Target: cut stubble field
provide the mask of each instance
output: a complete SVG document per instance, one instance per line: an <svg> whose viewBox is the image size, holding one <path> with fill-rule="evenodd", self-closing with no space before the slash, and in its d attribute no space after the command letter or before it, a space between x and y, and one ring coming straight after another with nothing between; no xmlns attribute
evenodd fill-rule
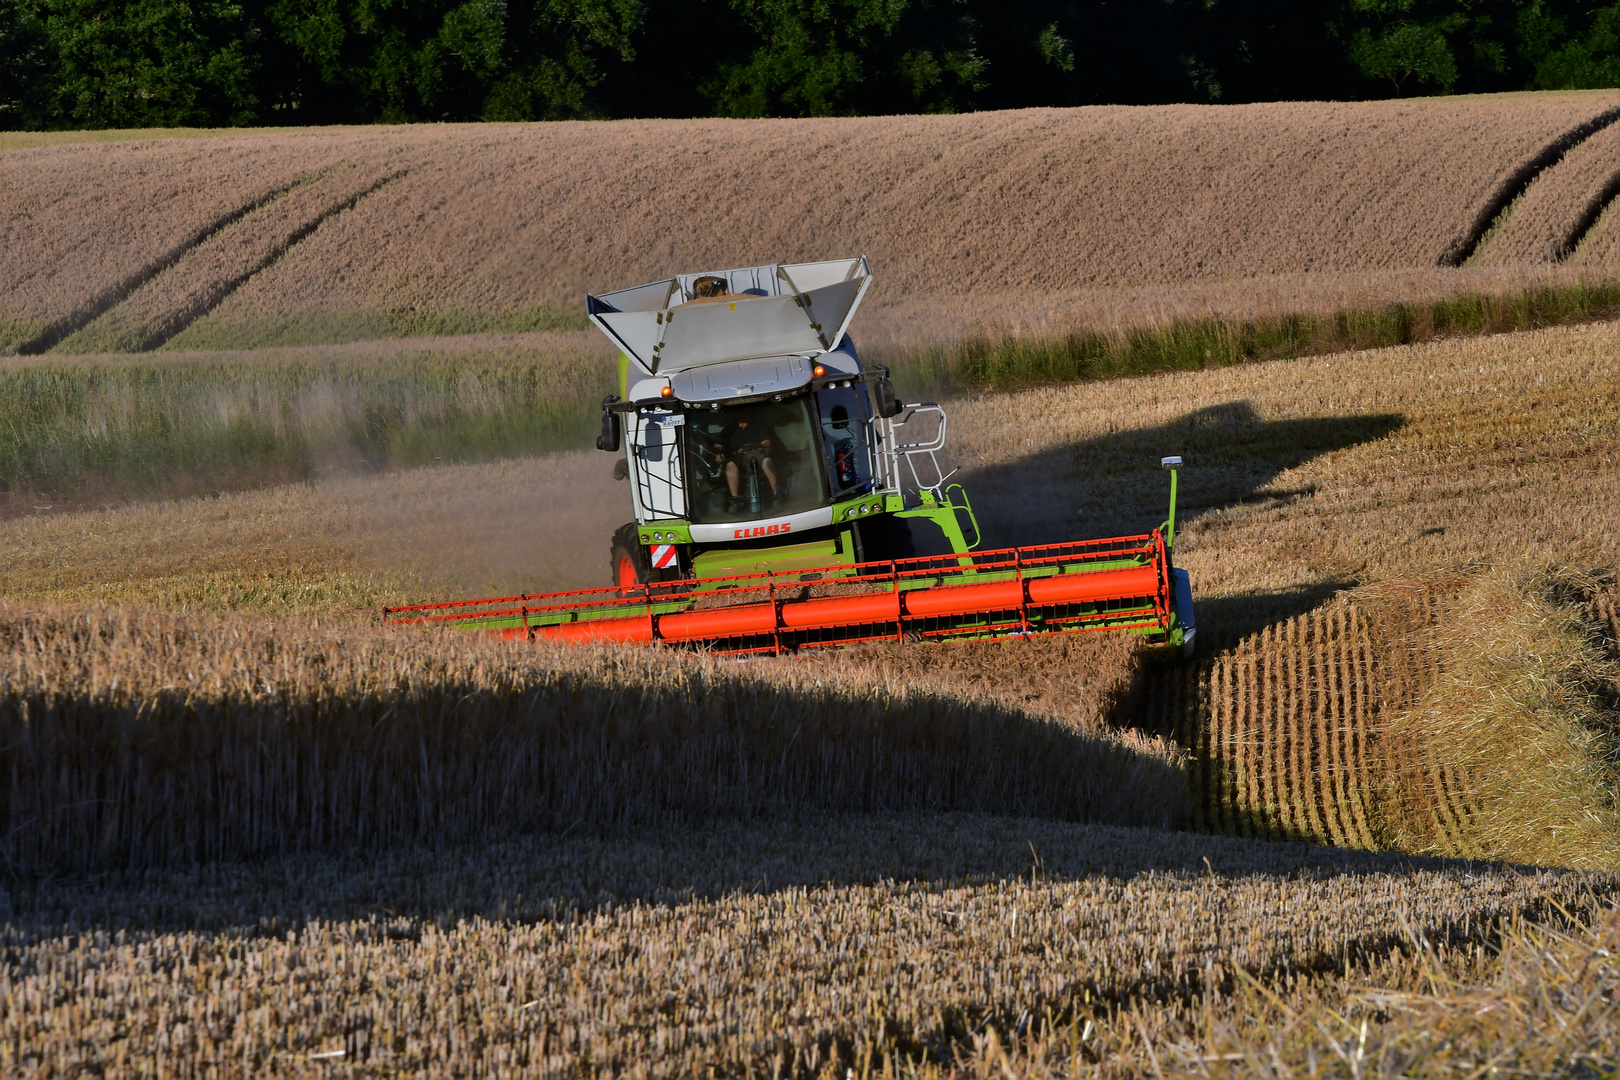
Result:
<svg viewBox="0 0 1620 1080"><path fill-rule="evenodd" d="M1620 565L1614 514L1620 437L1620 328L1605 324L1138 379L958 398L951 403L951 464L961 465L991 545L1045 542L1142 531L1164 519L1168 489L1158 458L1177 452L1186 459L1177 552L1218 625L1247 630L1349 583L1434 574L1539 555L1589 569ZM529 589L599 585L611 528L623 521L627 499L606 455L584 452L545 458L351 477L200 501L28 516L0 524L0 594L14 599L137 602L165 599L190 570L163 573L159 551L188 550L194 567L212 572L333 574L362 572L380 584L353 599L353 608L524 579L489 575L479 554L492 536L548 553L525 581ZM442 565L458 543L471 553L466 567ZM317 593L311 604L330 605L330 593Z"/></svg>
<svg viewBox="0 0 1620 1080"><path fill-rule="evenodd" d="M1493 1056L1500 1065L1552 1072L1605 1065L1617 1013L1602 993L1613 975L1615 879L1115 828L957 814L839 815L755 826L722 824L668 831L605 830L461 849L392 853L366 862L310 857L148 875L123 887L58 885L41 904L25 897L9 922L0 1062L12 1070L177 1068L207 1063L214 1075L439 1073L673 1076L707 1073L818 1077L1136 1076L1241 1073L1244 1052L1300 1070L1348 1045L1366 1076ZM1598 923L1590 933L1560 921L1559 910ZM119 932L136 911L149 932Z"/></svg>
<svg viewBox="0 0 1620 1080"><path fill-rule="evenodd" d="M1386 1073L1482 1054L1553 1072L1609 1062L1617 1007L1607 997L1613 878L1279 844L1268 836L1600 867L1615 849L1611 777L1582 773L1597 832L1492 830L1512 798L1572 795L1558 770L1515 769L1513 791L1481 748L1542 753L1561 737L1581 769L1604 757L1615 646L1594 636L1614 619L1612 584L1568 571L1614 568L1620 327L1602 325L955 401L955 453L996 543L1148 528L1164 516L1163 452L1185 455L1177 557L1194 575L1206 661L1167 669L1126 642L1074 639L924 649L893 646L745 667L663 653L568 653L377 630L360 614L380 602L510 585L593 584L624 501L605 454L579 454L334 479L202 500L28 516L0 523L0 593L11 600L8 691L34 718L3 752L49 755L61 769L9 768L13 834L39 859L93 853L85 883L13 887L2 1045L38 1048L7 1063L38 1072L49 1061L132 1069L164 1061L216 1062L222 1074L320 1069L687 1072L709 1068L815 1075L868 1066L955 1076L1243 1072L1246 1053L1306 1066L1352 1044ZM1495 730L1444 731L1420 719L1482 685L1462 661L1472 641L1507 703ZM577 782L540 783L522 762L548 745L635 795L603 803ZM1173 804L1193 827L1250 838L1119 830ZM499 836L514 799L545 820L533 834ZM1041 776L1102 777L1080 805ZM194 809L152 817L158 775ZM587 724L596 700L635 732ZM1411 619L1414 598L1458 627ZM1548 993L1554 961L1578 1000ZM208 780L212 768L253 779L236 789ZM188 866L205 853L253 858ZM1541 743L1513 743L1528 718Z"/></svg>

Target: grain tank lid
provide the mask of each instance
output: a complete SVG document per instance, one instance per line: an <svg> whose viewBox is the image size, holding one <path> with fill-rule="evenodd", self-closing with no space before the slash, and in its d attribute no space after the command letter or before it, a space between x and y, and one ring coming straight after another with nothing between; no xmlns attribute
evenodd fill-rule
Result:
<svg viewBox="0 0 1620 1080"><path fill-rule="evenodd" d="M669 374L702 366L756 358L819 354L837 349L872 279L866 256L849 259L795 264L776 264L682 275L634 288L587 296L588 317L622 350L652 374ZM703 298L698 303L693 284L700 278L719 278L725 282L725 298Z"/></svg>

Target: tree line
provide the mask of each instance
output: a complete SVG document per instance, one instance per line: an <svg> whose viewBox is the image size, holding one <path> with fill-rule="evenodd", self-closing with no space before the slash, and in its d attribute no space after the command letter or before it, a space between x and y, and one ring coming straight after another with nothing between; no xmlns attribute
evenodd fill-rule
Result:
<svg viewBox="0 0 1620 1080"><path fill-rule="evenodd" d="M793 116L939 112L1046 105L1370 98L1490 91L1620 86L1620 3L1579 0L0 0L0 129L258 125L663 116Z"/></svg>

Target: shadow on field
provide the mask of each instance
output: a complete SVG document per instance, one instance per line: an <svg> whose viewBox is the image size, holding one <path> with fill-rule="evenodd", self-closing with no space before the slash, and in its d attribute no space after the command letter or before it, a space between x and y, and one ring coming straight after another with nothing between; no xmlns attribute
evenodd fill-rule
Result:
<svg viewBox="0 0 1620 1080"><path fill-rule="evenodd" d="M1133 827L1174 828L1188 809L1185 767L1164 748L923 683L685 660L665 652L584 652L498 647L461 655L426 634L375 643L403 682L357 681L353 667L375 661L281 626L290 653L312 659L261 692L227 680L266 646L248 626L245 645L224 644L214 660L221 690L185 693L149 684L64 692L45 686L0 688L0 777L10 777L0 804L0 888L67 875L140 872L279 856L351 854L365 865L373 854L418 845L451 845L606 828L742 821L792 822L808 815L992 814ZM35 618L30 626L0 623L0 652L22 639L63 650L79 647L79 621ZM173 623L152 617L101 628L129 656L144 656Z"/></svg>
<svg viewBox="0 0 1620 1080"><path fill-rule="evenodd" d="M528 923L634 903L663 904L833 886L914 887L927 890L1002 884L1166 878L1172 892L1208 883L1219 888L1257 877L1363 882L1374 890L1421 872L1462 877L1487 871L1490 864L1275 841L965 813L837 814L816 812L748 820L671 821L662 826L598 826L455 844L399 844L384 849L210 863L161 871L69 878L12 886L10 917L16 925L48 926L55 933L114 929L160 932L238 928L273 936L312 922L372 918L402 937L419 937L423 926L476 917Z"/></svg>
<svg viewBox="0 0 1620 1080"><path fill-rule="evenodd" d="M1074 539L1143 533L1161 524L1167 515L1169 482L1159 460L1178 454L1185 460L1180 478L1178 525L1217 511L1245 504L1284 505L1313 496L1314 487L1270 487L1280 475L1322 455L1382 438L1400 429L1405 419L1398 414L1263 420L1248 401L1234 401L1196 410L1162 426L1116 432L1003 464L973 470L962 475L991 548L1051 543Z"/></svg>
<svg viewBox="0 0 1620 1080"><path fill-rule="evenodd" d="M1198 597L1196 604L1200 652L1207 654L1232 647L1241 639L1314 610L1356 584L1352 580L1322 582L1293 589L1212 597Z"/></svg>

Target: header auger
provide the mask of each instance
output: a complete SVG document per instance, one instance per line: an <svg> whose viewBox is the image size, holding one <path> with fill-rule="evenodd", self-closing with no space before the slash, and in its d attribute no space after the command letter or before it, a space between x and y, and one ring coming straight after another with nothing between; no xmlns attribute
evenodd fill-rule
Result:
<svg viewBox="0 0 1620 1080"><path fill-rule="evenodd" d="M864 367L846 330L872 279L866 258L859 258L816 263L762 266L684 276L586 299L589 318L620 348L619 393L604 400L599 450L623 454L614 475L629 482L635 520L616 531L611 548L612 584L602 588L384 609L385 622L447 625L527 639L678 643L728 653L773 653L878 640L936 640L1105 631L1137 632L1191 653L1195 633L1188 575L1172 566L1178 457L1163 460L1171 471L1170 515L1162 527L1137 536L980 551L981 534L967 493L938 462L948 429L945 411L935 403L902 404L885 369Z"/></svg>

